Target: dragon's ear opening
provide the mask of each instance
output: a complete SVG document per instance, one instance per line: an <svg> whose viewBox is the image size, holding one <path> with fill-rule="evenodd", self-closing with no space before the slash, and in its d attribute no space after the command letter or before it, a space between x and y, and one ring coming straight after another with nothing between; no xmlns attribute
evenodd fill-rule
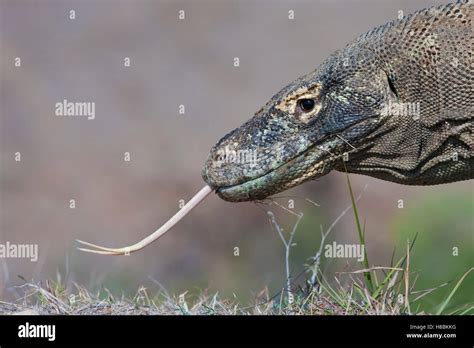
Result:
<svg viewBox="0 0 474 348"><path fill-rule="evenodd" d="M390 89L394 95L398 98L398 94L394 84L389 74L386 74L388 84Z"/></svg>

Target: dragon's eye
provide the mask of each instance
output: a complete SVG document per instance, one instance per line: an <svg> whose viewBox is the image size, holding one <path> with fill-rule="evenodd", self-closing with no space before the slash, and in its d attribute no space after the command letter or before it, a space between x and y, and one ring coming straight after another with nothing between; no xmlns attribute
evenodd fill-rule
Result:
<svg viewBox="0 0 474 348"><path fill-rule="evenodd" d="M302 111L303 110L305 112L310 112L314 109L315 105L315 101L312 99L300 99L298 102L299 105Z"/></svg>

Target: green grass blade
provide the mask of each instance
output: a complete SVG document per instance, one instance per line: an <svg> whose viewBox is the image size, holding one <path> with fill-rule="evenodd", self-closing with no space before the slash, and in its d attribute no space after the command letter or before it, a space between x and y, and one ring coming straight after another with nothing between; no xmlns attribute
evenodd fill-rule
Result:
<svg viewBox="0 0 474 348"><path fill-rule="evenodd" d="M445 309L460 286L469 273L474 270L474 268L470 268L467 272L466 271L457 283L446 299L444 300L440 306L440 307L436 313L438 315L440 315Z"/></svg>
<svg viewBox="0 0 474 348"><path fill-rule="evenodd" d="M357 208L350 181L348 173L343 161L346 173L346 177L349 191L352 205L356 222L357 229L359 237L360 242L364 247L364 267L369 270L369 263L367 253L367 249L365 245L365 231L362 229ZM364 272L364 276L368 290L372 293L373 289L372 278L370 272Z"/></svg>

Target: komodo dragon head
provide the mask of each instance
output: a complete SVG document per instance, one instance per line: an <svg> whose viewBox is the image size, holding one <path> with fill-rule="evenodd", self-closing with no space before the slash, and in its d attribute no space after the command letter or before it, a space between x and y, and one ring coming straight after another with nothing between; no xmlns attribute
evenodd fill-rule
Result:
<svg viewBox="0 0 474 348"><path fill-rule="evenodd" d="M322 176L333 170L344 170L345 166L343 160L347 160L367 136L380 126L386 118L383 111L384 106L396 98L395 91L387 75L369 50L358 50L357 54L347 55L349 48L333 55L316 70L298 79L281 90L246 123L224 136L211 150L202 172L203 179L224 200L236 202L262 199L305 182Z"/></svg>
<svg viewBox="0 0 474 348"><path fill-rule="evenodd" d="M281 90L247 122L222 138L211 150L202 172L203 179L223 199L236 202L261 199L324 175L333 170L345 170L407 185L435 185L474 178L474 144L472 135L474 111L472 55L474 2L469 0L418 11L407 17L390 22L363 35L332 55L315 71L298 79Z"/></svg>

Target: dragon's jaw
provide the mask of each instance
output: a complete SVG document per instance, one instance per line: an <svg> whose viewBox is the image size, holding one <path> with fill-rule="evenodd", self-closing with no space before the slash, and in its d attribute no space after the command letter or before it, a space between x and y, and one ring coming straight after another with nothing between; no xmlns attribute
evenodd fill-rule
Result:
<svg viewBox="0 0 474 348"><path fill-rule="evenodd" d="M219 197L227 201L234 202L261 200L278 193L296 186L306 181L311 180L324 175L334 168L336 162L341 159L342 155L338 149L345 144L339 138L335 137L320 145L313 145L295 157L272 170L262 175L234 185L214 187ZM206 177L206 170L204 170L203 176L210 186L209 177Z"/></svg>

